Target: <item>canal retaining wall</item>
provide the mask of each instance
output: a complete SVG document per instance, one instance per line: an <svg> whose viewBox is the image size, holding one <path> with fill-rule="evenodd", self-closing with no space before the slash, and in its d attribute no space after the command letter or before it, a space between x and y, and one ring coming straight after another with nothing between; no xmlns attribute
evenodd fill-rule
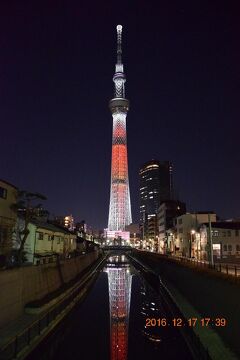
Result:
<svg viewBox="0 0 240 360"><path fill-rule="evenodd" d="M32 301L40 299L59 288L64 284L75 278L75 277L90 265L96 261L99 255L98 251L94 251L81 256L80 256L57 263L52 263L35 266L25 266L9 270L0 271L0 287L1 291L0 302L0 328L4 326L11 321L17 319L24 312L24 308L26 304Z"/></svg>

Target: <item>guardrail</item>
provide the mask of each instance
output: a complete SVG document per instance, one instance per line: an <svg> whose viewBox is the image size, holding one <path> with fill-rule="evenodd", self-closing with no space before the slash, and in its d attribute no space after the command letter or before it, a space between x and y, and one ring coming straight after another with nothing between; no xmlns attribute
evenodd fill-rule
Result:
<svg viewBox="0 0 240 360"><path fill-rule="evenodd" d="M82 296L83 292L82 291L87 284L92 278L96 274L96 270L100 267L104 260L104 257L92 271L85 276L81 282L74 286L74 289L71 291L52 308L48 311L41 317L36 320L15 336L10 339L0 350L0 360L9 360L16 359L21 351L23 351L26 346L28 346L48 329L52 325L54 320L59 316L59 319L62 312L69 306L69 311Z"/></svg>
<svg viewBox="0 0 240 360"><path fill-rule="evenodd" d="M232 264L224 263L217 263L211 264L207 261L202 261L200 260L187 258L183 257L173 256L169 256L169 258L174 258L172 259L177 260L184 263L190 263L197 267L209 268L218 272L223 273L230 276L234 276L236 277L240 276L240 266Z"/></svg>

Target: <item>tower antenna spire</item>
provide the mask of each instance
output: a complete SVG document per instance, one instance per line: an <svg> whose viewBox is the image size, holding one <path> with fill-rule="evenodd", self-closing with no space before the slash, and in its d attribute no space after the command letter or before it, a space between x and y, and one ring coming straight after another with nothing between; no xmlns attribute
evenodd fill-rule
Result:
<svg viewBox="0 0 240 360"><path fill-rule="evenodd" d="M122 25L117 25L117 64L122 64Z"/></svg>
<svg viewBox="0 0 240 360"><path fill-rule="evenodd" d="M125 98L125 84L126 80L124 72L124 70L122 62L122 25L117 25L116 30L117 28L117 62L115 66L115 73L113 77L113 81L115 85L115 97L120 98Z"/></svg>

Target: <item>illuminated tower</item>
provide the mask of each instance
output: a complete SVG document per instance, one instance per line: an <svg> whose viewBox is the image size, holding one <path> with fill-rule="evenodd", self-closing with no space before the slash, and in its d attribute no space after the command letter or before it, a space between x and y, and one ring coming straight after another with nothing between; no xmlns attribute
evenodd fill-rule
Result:
<svg viewBox="0 0 240 360"><path fill-rule="evenodd" d="M125 97L125 86L126 78L124 72L122 61L122 25L117 25L117 62L115 68L115 73L113 77L113 81L115 86L115 91L114 98L110 100L109 105L113 119L112 153L111 178L111 185L110 200L108 224L108 230L113 231L120 232L125 230L125 226L130 224L132 222L129 187L128 170L127 147L126 124L126 118L129 107L129 102Z"/></svg>

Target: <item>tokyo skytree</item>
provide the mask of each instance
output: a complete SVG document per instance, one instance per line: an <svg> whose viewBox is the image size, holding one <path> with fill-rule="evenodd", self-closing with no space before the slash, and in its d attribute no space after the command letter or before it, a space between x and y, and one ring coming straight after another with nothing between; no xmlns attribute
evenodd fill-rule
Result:
<svg viewBox="0 0 240 360"><path fill-rule="evenodd" d="M115 66L115 71L113 79L115 89L114 98L110 100L109 105L112 114L113 120L112 147L111 179L110 204L109 208L108 229L109 231L124 232L126 226L132 222L132 221L129 186L128 169L127 147L126 124L126 118L129 107L129 102L125 97L125 85L126 79L122 62L122 26L117 24L117 62Z"/></svg>

